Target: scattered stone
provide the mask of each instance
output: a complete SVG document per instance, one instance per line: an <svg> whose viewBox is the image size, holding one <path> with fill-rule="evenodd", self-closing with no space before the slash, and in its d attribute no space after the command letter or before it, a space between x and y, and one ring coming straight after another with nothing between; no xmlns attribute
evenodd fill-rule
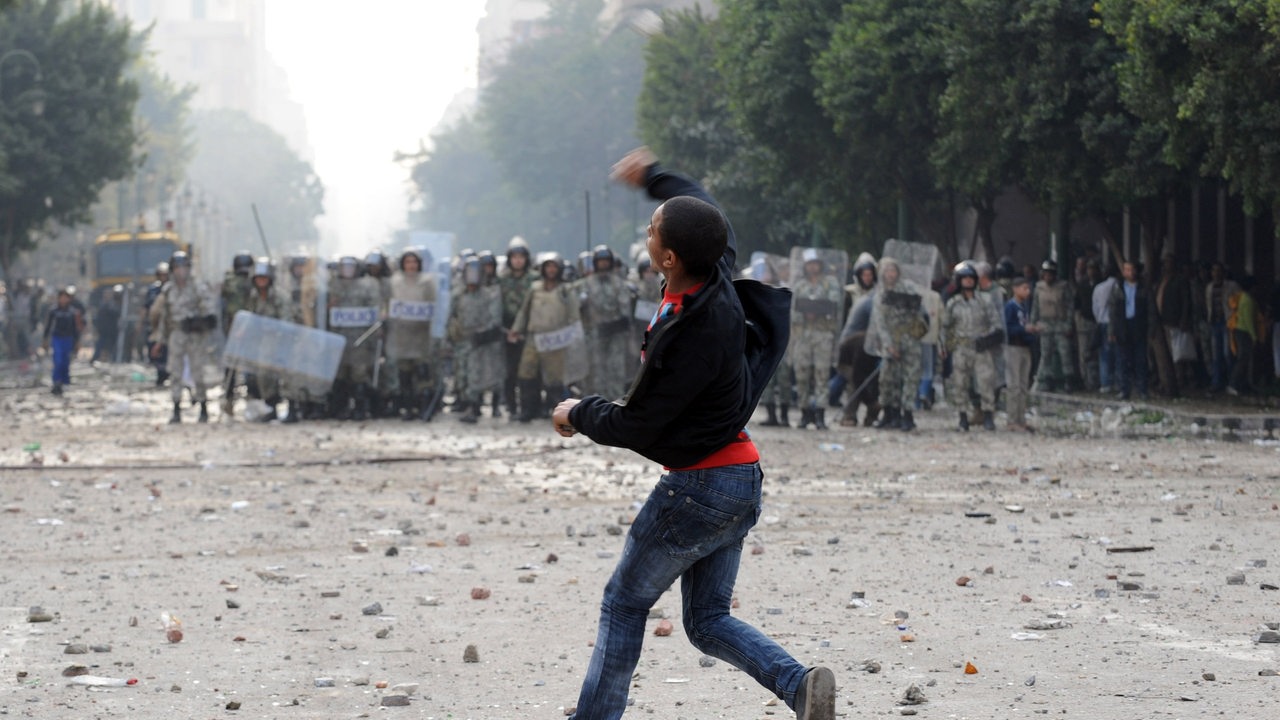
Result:
<svg viewBox="0 0 1280 720"><path fill-rule="evenodd" d="M870 674L877 674L881 672L883 666L878 662L870 659L862 661L863 662L859 669Z"/></svg>
<svg viewBox="0 0 1280 720"><path fill-rule="evenodd" d="M1255 642L1260 643L1280 643L1280 632L1271 630L1267 630L1262 632L1255 638Z"/></svg>
<svg viewBox="0 0 1280 720"><path fill-rule="evenodd" d="M1258 672L1259 676L1267 677L1271 677L1280 676L1280 671L1272 669L1265 669Z"/></svg>
<svg viewBox="0 0 1280 720"><path fill-rule="evenodd" d="M911 684L904 692L902 697L897 702L898 705L910 706L922 704L928 702L922 690L916 684Z"/></svg>
<svg viewBox="0 0 1280 720"><path fill-rule="evenodd" d="M385 551L384 556L389 557L395 557L399 555L399 549L395 546L391 546Z"/></svg>
<svg viewBox="0 0 1280 720"><path fill-rule="evenodd" d="M527 584L531 584L535 582L536 578L536 574L529 573L518 576L518 582Z"/></svg>
<svg viewBox="0 0 1280 720"><path fill-rule="evenodd" d="M1202 679L1206 681L1211 682L1216 681L1216 675L1210 672L1206 672L1202 674Z"/></svg>
<svg viewBox="0 0 1280 720"><path fill-rule="evenodd" d="M1260 589L1265 590L1280 590L1280 586L1275 585L1267 583L1260 584Z"/></svg>
<svg viewBox="0 0 1280 720"><path fill-rule="evenodd" d="M413 695L418 693L419 687L419 683L413 682L407 683L399 683L390 687L390 693L393 694Z"/></svg>
<svg viewBox="0 0 1280 720"><path fill-rule="evenodd" d="M798 556L812 556L813 552L810 548L804 547L797 547L792 550L793 555Z"/></svg>
<svg viewBox="0 0 1280 720"><path fill-rule="evenodd" d="M699 659L699 663L700 667L707 668L713 667L716 663L716 659L707 655L702 655Z"/></svg>
<svg viewBox="0 0 1280 720"><path fill-rule="evenodd" d="M35 623L52 622L54 618L53 614L46 612L41 606L34 606L29 609L28 620L29 623Z"/></svg>
<svg viewBox="0 0 1280 720"><path fill-rule="evenodd" d="M490 598L491 592L487 587L473 587L471 590L470 595L473 600L484 600Z"/></svg>
<svg viewBox="0 0 1280 720"><path fill-rule="evenodd" d="M323 591L319 594L321 598L335 598L340 596L340 591L334 590L327 591Z"/></svg>
<svg viewBox="0 0 1280 720"><path fill-rule="evenodd" d="M1063 629L1071 627L1070 623L1062 619L1051 619L1045 620L1035 619L1024 624L1024 629L1035 630L1050 630Z"/></svg>
<svg viewBox="0 0 1280 720"><path fill-rule="evenodd" d="M225 709L233 711L241 709L241 702L237 701L230 701L225 704Z"/></svg>
<svg viewBox="0 0 1280 720"><path fill-rule="evenodd" d="M240 609L240 602L230 599L225 600L227 609Z"/></svg>
<svg viewBox="0 0 1280 720"><path fill-rule="evenodd" d="M558 562L559 558L555 553L549 553L544 560L548 564L553 564Z"/></svg>
<svg viewBox="0 0 1280 720"><path fill-rule="evenodd" d="M764 553L765 549L763 545L759 544L753 544L751 548L751 555L760 555Z"/></svg>
<svg viewBox="0 0 1280 720"><path fill-rule="evenodd" d="M1244 585L1246 581L1244 573L1235 573L1227 577L1226 582L1229 585Z"/></svg>
<svg viewBox="0 0 1280 720"><path fill-rule="evenodd" d="M1031 675L1024 681L1024 685L1031 687L1036 684L1036 675Z"/></svg>
<svg viewBox="0 0 1280 720"><path fill-rule="evenodd" d="M375 602L362 608L362 614L369 616L379 615L383 612L383 608L379 602Z"/></svg>
<svg viewBox="0 0 1280 720"><path fill-rule="evenodd" d="M1118 586L1121 591L1140 591L1142 587L1141 583L1130 581L1118 581Z"/></svg>
<svg viewBox="0 0 1280 720"><path fill-rule="evenodd" d="M375 683L375 687L379 689L384 689L388 687L389 683L385 680L381 680Z"/></svg>
<svg viewBox="0 0 1280 720"><path fill-rule="evenodd" d="M972 586L972 579L967 576L961 576L955 580L955 585L962 587L968 587Z"/></svg>
<svg viewBox="0 0 1280 720"><path fill-rule="evenodd" d="M93 644L89 646L91 651L97 653L108 653L112 651L112 646L108 644Z"/></svg>
<svg viewBox="0 0 1280 720"><path fill-rule="evenodd" d="M471 545L471 539L469 534L464 532L456 535L455 541L457 545L463 547Z"/></svg>
<svg viewBox="0 0 1280 720"><path fill-rule="evenodd" d="M388 637L391 632L391 627L386 627L379 629L375 634L376 639L384 639Z"/></svg>
<svg viewBox="0 0 1280 720"><path fill-rule="evenodd" d="M464 650L463 657L463 663L477 663L480 661L477 646L473 644L468 644Z"/></svg>
<svg viewBox="0 0 1280 720"><path fill-rule="evenodd" d="M658 622L653 632L654 636L665 637L669 636L672 634L674 627L670 621L664 618Z"/></svg>
<svg viewBox="0 0 1280 720"><path fill-rule="evenodd" d="M323 677L314 679L314 686L318 688L326 688L335 686L335 682L333 678L327 677Z"/></svg>
<svg viewBox="0 0 1280 720"><path fill-rule="evenodd" d="M356 541L352 543L352 551L355 553L369 553L369 548L367 542L363 541Z"/></svg>
<svg viewBox="0 0 1280 720"><path fill-rule="evenodd" d="M978 669L971 662L966 662L964 668L964 673L967 675L978 674Z"/></svg>
<svg viewBox="0 0 1280 720"><path fill-rule="evenodd" d="M89 670L85 665L77 664L73 664L62 670L61 675L64 677L74 677L89 674Z"/></svg>
<svg viewBox="0 0 1280 720"><path fill-rule="evenodd" d="M1022 593L1020 600L1023 603L1029 603L1033 602L1032 598L1028 595Z"/></svg>
<svg viewBox="0 0 1280 720"><path fill-rule="evenodd" d="M407 695L388 695L381 698L381 706L386 707L395 707L410 706L410 700Z"/></svg>
<svg viewBox="0 0 1280 720"><path fill-rule="evenodd" d="M79 643L73 643L66 646L64 650L64 654L87 654L89 650L87 645Z"/></svg>

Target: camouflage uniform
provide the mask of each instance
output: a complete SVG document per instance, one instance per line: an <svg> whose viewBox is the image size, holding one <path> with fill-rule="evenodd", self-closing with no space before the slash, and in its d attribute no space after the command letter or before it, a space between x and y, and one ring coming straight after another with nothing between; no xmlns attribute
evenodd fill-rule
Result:
<svg viewBox="0 0 1280 720"><path fill-rule="evenodd" d="M303 317L299 307L291 302L287 294L272 284L267 287L265 293L259 292L255 287L248 298L245 309L253 314L300 324ZM283 397L292 397L292 393L281 382L279 378L274 375L259 372L255 374L254 380L258 389L258 396L264 398L268 404L274 405Z"/></svg>
<svg viewBox="0 0 1280 720"><path fill-rule="evenodd" d="M966 414L973 411L970 390L976 387L984 413L994 413L996 388L998 383L992 348L1003 350L1004 339L1003 322L987 295L977 290L971 298L962 291L956 293L947 303L943 318L942 339L947 352L952 358L952 372L948 386L951 404L960 412Z"/></svg>
<svg viewBox="0 0 1280 720"><path fill-rule="evenodd" d="M839 312L841 308L843 289L837 280L828 273L812 279L806 276L796 281L793 288L792 325L792 337L789 349L790 359L795 377L799 403L802 408L817 408L819 397L825 393L824 387L832 364L835 340L839 329Z"/></svg>
<svg viewBox="0 0 1280 720"><path fill-rule="evenodd" d="M193 400L203 404L207 399L207 386L205 378L205 366L210 363L210 335L217 322L217 311L211 290L197 278L190 278L180 285L174 280L168 281L162 288L151 309L149 318L152 329L151 341L167 346L168 361L167 370L171 377L171 395L175 405L182 400L184 367L189 369L194 386Z"/></svg>
<svg viewBox="0 0 1280 720"><path fill-rule="evenodd" d="M498 276L498 283L502 298L502 327L508 329L513 327L515 319L536 278L535 274L527 267L517 276L510 267L505 267ZM517 407L516 385L518 368L525 343L524 339L513 342L507 341L504 346L504 368L503 393L507 405L508 413L514 415Z"/></svg>
<svg viewBox="0 0 1280 720"><path fill-rule="evenodd" d="M500 387L503 364L502 299L498 285L469 286L455 296L450 308L448 334L455 347L455 378L466 378L460 384L464 389L458 399L467 405L467 413L461 420L472 423L479 417L482 392Z"/></svg>
<svg viewBox="0 0 1280 720"><path fill-rule="evenodd" d="M914 404L921 373L920 339L927 333L929 319L924 309L922 291L915 283L900 277L891 287L885 275L887 266L897 267L897 262L891 258L882 258L880 265L880 285L873 305L870 328L867 334L866 348L868 352L881 358L879 382L880 401L886 412L883 422L892 428L899 416L908 417Z"/></svg>
<svg viewBox="0 0 1280 720"><path fill-rule="evenodd" d="M632 295L624 279L614 272L595 272L576 283L583 305L583 322L587 333L590 362L589 381L584 391L613 399L621 398L627 389L638 356L630 350L629 334L632 318Z"/></svg>
<svg viewBox="0 0 1280 720"><path fill-rule="evenodd" d="M369 278L351 278L335 277L331 283L328 292L328 331L343 335L347 341L343 351L334 387L335 412L344 416L350 398L355 395L359 415L367 414L372 392L370 385L374 364L377 360L377 344L372 337L357 347L354 342L383 316L381 291L378 282Z"/></svg>
<svg viewBox="0 0 1280 720"><path fill-rule="evenodd" d="M567 377L568 361L567 348L540 352L536 348L535 335L562 330L580 322L580 309L578 299L569 283L560 282L549 288L545 281L535 283L515 319L512 329L527 339L518 369L518 378L523 384L520 395L531 400L521 411L522 420L531 417L535 409L560 400L568 380L581 379ZM544 403L535 402L544 388L548 394Z"/></svg>
<svg viewBox="0 0 1280 720"><path fill-rule="evenodd" d="M1037 388L1043 390L1062 388L1074 374L1074 355L1072 347L1072 324L1073 296L1071 283L1056 279L1051 282L1043 280L1036 285L1031 310L1031 323L1039 327L1040 363L1036 381Z"/></svg>
<svg viewBox="0 0 1280 720"><path fill-rule="evenodd" d="M432 319L436 311L437 287L434 276L424 271L411 275L401 272L391 276L389 284L389 301L386 325L387 331L384 349L387 360L387 374L396 374L402 408L417 403L425 410L424 394L434 391L435 373L430 363L433 358Z"/></svg>

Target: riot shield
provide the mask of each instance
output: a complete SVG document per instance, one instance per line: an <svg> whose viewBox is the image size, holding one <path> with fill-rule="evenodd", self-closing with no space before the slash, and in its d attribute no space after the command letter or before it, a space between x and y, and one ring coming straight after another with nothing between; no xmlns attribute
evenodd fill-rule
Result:
<svg viewBox="0 0 1280 720"><path fill-rule="evenodd" d="M222 366L229 369L275 375L289 388L306 391L316 397L328 392L337 373L346 341L342 335L241 311L235 314L222 356Z"/></svg>
<svg viewBox="0 0 1280 720"><path fill-rule="evenodd" d="M589 374L590 366L583 325L580 321L556 330L533 334L531 340L539 353L561 352L563 358L563 384L567 385L583 380ZM549 382L556 382L556 378L543 378Z"/></svg>
<svg viewBox="0 0 1280 720"><path fill-rule="evenodd" d="M789 260L790 278L788 284L792 290L792 308L793 314L807 321L831 321L835 323L837 331L843 323L844 282L847 272L848 260L847 253L843 250L797 247L792 249Z"/></svg>
<svg viewBox="0 0 1280 720"><path fill-rule="evenodd" d="M936 246L926 243L911 242L888 238L885 243L882 258L889 257L898 261L902 277L912 281L924 289L930 289L935 278L943 274L940 255Z"/></svg>
<svg viewBox="0 0 1280 720"><path fill-rule="evenodd" d="M791 259L787 257L756 251L751 254L749 267L743 272L743 277L754 279L768 285L775 286L788 286L791 279Z"/></svg>

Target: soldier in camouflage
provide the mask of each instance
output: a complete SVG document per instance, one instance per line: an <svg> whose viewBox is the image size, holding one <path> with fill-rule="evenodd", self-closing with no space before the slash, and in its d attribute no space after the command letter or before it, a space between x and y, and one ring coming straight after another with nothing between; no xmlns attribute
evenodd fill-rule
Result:
<svg viewBox="0 0 1280 720"><path fill-rule="evenodd" d="M627 390L636 356L629 347L629 332L632 320L632 308L633 296L625 281L616 271L616 257L606 245L598 245L592 253L592 272L576 283L582 305L582 317L587 334L590 359L590 385L583 390L588 394L596 394L613 399L621 398Z"/></svg>
<svg viewBox="0 0 1280 720"><path fill-rule="evenodd" d="M253 314L299 324L302 318L300 308L292 303L284 291L275 285L275 271L268 257L260 257L255 261L251 279L252 291L245 309ZM248 383L248 397L264 400L271 409L261 420L267 422L277 418L277 406L282 399L289 399L289 410L284 422L297 422L297 398L282 382L280 378L272 374L259 372L253 375Z"/></svg>
<svg viewBox="0 0 1280 720"><path fill-rule="evenodd" d="M218 328L217 302L208 287L192 274L191 260L186 252L178 251L170 259L170 279L162 288L151 308L149 319L152 329L152 358L157 357L163 349L167 350L168 362L167 370L172 378L171 389L173 412L169 422L173 424L181 422L180 402L182 398L184 369L188 369L194 384L193 400L200 406L199 422L203 423L208 421L205 367L209 362L210 334Z"/></svg>
<svg viewBox="0 0 1280 720"><path fill-rule="evenodd" d="M842 308L843 290L838 280L830 274L815 249L807 249L801 254L804 260L803 275L793 286L792 325L792 336L789 352L802 414L798 427L803 428L811 422L819 431L826 429L825 408L820 406L819 397L825 394L824 390L833 359L834 345L839 327L839 314Z"/></svg>
<svg viewBox="0 0 1280 720"><path fill-rule="evenodd" d="M328 294L328 331L343 335L347 339L331 395L331 416L341 419L369 419L374 392L371 384L373 367L378 358L377 343L371 336L358 346L355 342L384 316L380 286L373 278L361 277L359 260L353 256L344 256L339 261L335 278L331 281Z"/></svg>
<svg viewBox="0 0 1280 720"><path fill-rule="evenodd" d="M1058 279L1057 262L1047 259L1041 266L1041 280L1034 289L1030 321L1032 326L1039 335L1040 353L1039 367L1035 384L1037 390L1048 391L1060 390L1066 392L1070 390L1069 384L1075 373L1074 364L1072 313L1074 306L1073 289L1071 283Z"/></svg>
<svg viewBox="0 0 1280 720"><path fill-rule="evenodd" d="M1004 334L1002 317L986 295L977 290L978 272L971 263L961 262L954 269L957 292L948 300L942 322L942 357L952 357L952 371L948 386L951 404L959 411L959 428L965 431L969 430L969 416L972 411L971 389L976 387L983 413L983 427L991 432L995 430L994 417L997 380L992 352L993 348L1004 348Z"/></svg>
<svg viewBox="0 0 1280 720"><path fill-rule="evenodd" d="M395 414L397 410L397 402L400 392L398 374L386 360L385 332L369 340L374 343L375 358L374 362L378 369L373 375L376 383L371 401L372 414L377 418ZM374 250L367 254L363 265L367 278L377 284L382 307L385 309L388 305L391 293L391 266L387 257L381 250Z"/></svg>
<svg viewBox="0 0 1280 720"><path fill-rule="evenodd" d="M478 257L465 263L462 276L462 290L451 303L447 335L455 347L464 352L455 352L455 376L464 376L466 381L457 384L465 388L466 397L460 398L467 408L460 420L473 425L480 418L483 392L492 389L496 395L500 390L503 362L502 298L500 288L495 284L485 284L482 262Z"/></svg>
<svg viewBox="0 0 1280 720"><path fill-rule="evenodd" d="M420 251L410 249L404 252L399 259L399 271L390 279L390 295L386 325L385 353L387 360L387 372L397 374L399 393L397 405L402 419L428 421L433 417L436 392L437 374L431 364L433 347L432 328L438 291L434 275L423 270L429 265Z"/></svg>
<svg viewBox="0 0 1280 720"><path fill-rule="evenodd" d="M921 372L920 340L927 333L929 320L923 306L922 289L913 282L901 276L901 271L896 259L885 257L880 260L880 285L875 297L866 343L866 351L881 358L879 386L883 416L874 424L878 429L914 430L913 408Z"/></svg>
<svg viewBox="0 0 1280 720"><path fill-rule="evenodd" d="M527 339L518 370L521 400L519 421L528 423L536 416L545 414L565 396L569 338L574 327L581 329L579 300L569 285L561 280L564 268L560 256L548 252L539 263L540 282L535 283L517 315L508 336L514 340Z"/></svg>
<svg viewBox="0 0 1280 720"><path fill-rule="evenodd" d="M252 255L246 250L241 250L233 257L232 268L225 274L220 291L220 326L224 333L229 333L235 314L246 309L252 289L250 276L254 263ZM232 418L238 382L237 374L234 370L228 369L224 372L223 383L223 396L220 407L224 418L228 419Z"/></svg>
<svg viewBox="0 0 1280 720"><path fill-rule="evenodd" d="M528 245L523 238L517 236L512 238L507 247L506 266L499 275L498 282L502 297L503 309L503 328L510 329L513 325L517 314L531 288L535 278L530 269L532 259ZM524 347L524 340L508 340L504 347L504 366L503 393L509 418L515 420L518 412L517 375L520 360Z"/></svg>

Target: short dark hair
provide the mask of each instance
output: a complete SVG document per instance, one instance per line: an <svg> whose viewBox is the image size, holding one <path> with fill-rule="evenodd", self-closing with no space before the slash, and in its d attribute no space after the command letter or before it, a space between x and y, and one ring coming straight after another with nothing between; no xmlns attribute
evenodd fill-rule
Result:
<svg viewBox="0 0 1280 720"><path fill-rule="evenodd" d="M709 276L715 265L724 254L728 240L728 222L717 207L705 201L689 196L678 196L665 202L662 207L661 225L658 229L663 246L671 251L681 260L690 276L701 278Z"/></svg>
<svg viewBox="0 0 1280 720"><path fill-rule="evenodd" d="M1014 288L1025 285L1030 285L1030 280L1024 276L1017 276L1012 281L1011 287Z"/></svg>

